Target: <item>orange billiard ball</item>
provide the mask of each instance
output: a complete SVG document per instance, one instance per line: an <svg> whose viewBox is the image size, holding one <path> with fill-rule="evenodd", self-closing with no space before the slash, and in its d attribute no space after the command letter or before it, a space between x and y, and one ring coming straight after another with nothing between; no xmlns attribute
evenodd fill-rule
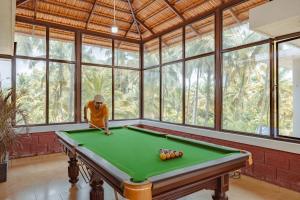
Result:
<svg viewBox="0 0 300 200"><path fill-rule="evenodd" d="M161 161L162 160L166 160L166 158L167 158L165 153L161 153L160 156Z"/></svg>
<svg viewBox="0 0 300 200"><path fill-rule="evenodd" d="M172 152L171 151L170 156L172 159L175 158L175 154L176 153Z"/></svg>
<svg viewBox="0 0 300 200"><path fill-rule="evenodd" d="M166 153L166 158L167 160L171 158L170 154L168 153Z"/></svg>

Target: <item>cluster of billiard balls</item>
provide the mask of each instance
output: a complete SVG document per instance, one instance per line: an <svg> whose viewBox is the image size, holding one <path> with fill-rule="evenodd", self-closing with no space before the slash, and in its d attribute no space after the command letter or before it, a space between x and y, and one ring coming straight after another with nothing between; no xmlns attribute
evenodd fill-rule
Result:
<svg viewBox="0 0 300 200"><path fill-rule="evenodd" d="M178 151L166 149L160 149L160 159L163 160L167 160L172 159L179 158L183 156L183 151Z"/></svg>

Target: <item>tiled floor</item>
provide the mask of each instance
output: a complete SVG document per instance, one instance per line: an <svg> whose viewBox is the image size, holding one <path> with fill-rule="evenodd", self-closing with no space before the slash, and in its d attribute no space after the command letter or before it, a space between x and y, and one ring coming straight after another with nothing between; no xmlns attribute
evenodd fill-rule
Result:
<svg viewBox="0 0 300 200"><path fill-rule="evenodd" d="M53 155L40 156L36 157L19 159L11 161L9 169L8 182L0 184L0 200L66 200L70 199L87 200L89 199L89 187L81 178L76 187L71 188L68 182L67 171L67 157L62 154L51 154ZM230 200L300 200L300 193L298 193L248 177L244 176L238 180L231 180L230 189L228 195ZM181 199L184 200L202 200L211 199L211 191L200 191ZM114 200L113 190L109 186L105 184L105 200Z"/></svg>

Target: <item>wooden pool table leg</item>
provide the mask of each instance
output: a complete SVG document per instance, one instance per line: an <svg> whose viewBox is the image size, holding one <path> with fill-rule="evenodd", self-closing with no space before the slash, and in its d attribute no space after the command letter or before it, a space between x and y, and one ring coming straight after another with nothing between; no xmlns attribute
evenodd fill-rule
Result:
<svg viewBox="0 0 300 200"><path fill-rule="evenodd" d="M129 181L125 181L127 182L124 182L124 194L125 198L132 200L152 200L152 183L148 181L147 181L140 183L134 183Z"/></svg>
<svg viewBox="0 0 300 200"><path fill-rule="evenodd" d="M224 175L218 178L217 183L217 187L214 192L214 195L212 196L213 200L228 200L228 198L226 194L226 190L227 192L229 188L229 175L227 174L228 175Z"/></svg>
<svg viewBox="0 0 300 200"><path fill-rule="evenodd" d="M90 183L91 188L90 195L90 200L104 200L104 191L102 185L103 185L103 181L100 176L93 172L92 173Z"/></svg>
<svg viewBox="0 0 300 200"><path fill-rule="evenodd" d="M69 162L68 170L69 182L73 184L76 184L78 181L79 172L79 168L77 159L76 154L71 152L72 151L68 151L67 153L69 158L68 164Z"/></svg>

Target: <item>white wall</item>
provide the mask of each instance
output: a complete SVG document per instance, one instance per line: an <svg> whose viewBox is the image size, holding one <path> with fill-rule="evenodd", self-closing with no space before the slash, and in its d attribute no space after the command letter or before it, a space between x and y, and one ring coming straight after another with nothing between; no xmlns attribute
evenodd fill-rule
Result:
<svg viewBox="0 0 300 200"><path fill-rule="evenodd" d="M16 0L1 0L0 5L0 54L4 54L13 55L14 31L15 25L15 16L16 4Z"/></svg>

